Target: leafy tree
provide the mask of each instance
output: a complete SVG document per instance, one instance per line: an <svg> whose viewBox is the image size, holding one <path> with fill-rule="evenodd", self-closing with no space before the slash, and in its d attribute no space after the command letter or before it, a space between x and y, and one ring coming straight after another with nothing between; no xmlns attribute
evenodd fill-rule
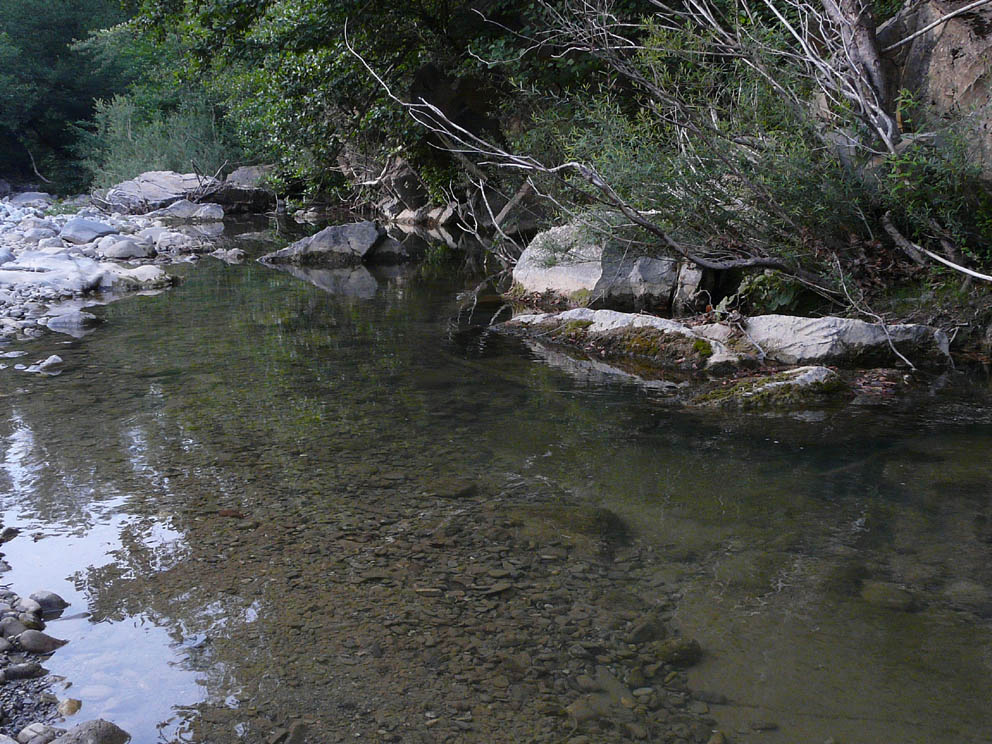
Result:
<svg viewBox="0 0 992 744"><path fill-rule="evenodd" d="M82 187L84 176L75 165L70 151L77 135L70 124L91 117L96 98L107 97L124 85L128 78L128 70L116 60L96 57L90 51L72 46L75 40L85 38L90 31L120 22L124 16L117 0L5 0L0 5L0 171L15 177L35 178L37 173L54 182L54 186L63 190Z"/></svg>

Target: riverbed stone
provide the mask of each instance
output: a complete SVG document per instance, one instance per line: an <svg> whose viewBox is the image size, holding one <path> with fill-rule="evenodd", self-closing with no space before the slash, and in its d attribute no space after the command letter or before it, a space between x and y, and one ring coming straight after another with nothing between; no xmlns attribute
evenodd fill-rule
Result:
<svg viewBox="0 0 992 744"><path fill-rule="evenodd" d="M83 723L71 729L59 739L59 744L126 744L131 738L128 733L111 722L101 719Z"/></svg>
<svg viewBox="0 0 992 744"><path fill-rule="evenodd" d="M80 338L85 335L102 321L96 316L83 310L73 309L48 317L47 328L54 332L65 334L76 338Z"/></svg>
<svg viewBox="0 0 992 744"><path fill-rule="evenodd" d="M267 254L259 259L262 263L281 264L319 265L331 268L358 265L385 234L383 230L377 223L367 221L349 224L330 226L311 236L295 242L283 249Z"/></svg>
<svg viewBox="0 0 992 744"><path fill-rule="evenodd" d="M81 709L83 703L79 700L74 698L66 698L59 701L57 708L59 715L66 717L74 715Z"/></svg>
<svg viewBox="0 0 992 744"><path fill-rule="evenodd" d="M96 253L102 257L115 259L147 258L155 255L155 250L149 242L137 240L131 237L118 238L114 236L107 236L99 241L96 248Z"/></svg>
<svg viewBox="0 0 992 744"><path fill-rule="evenodd" d="M223 220L225 215L223 207L218 204L203 204L196 209L192 216L192 221L210 222Z"/></svg>
<svg viewBox="0 0 992 744"><path fill-rule="evenodd" d="M650 649L656 660L663 663L682 668L694 666L701 660L703 652L699 642L693 639L677 638L671 638L655 642Z"/></svg>
<svg viewBox="0 0 992 744"><path fill-rule="evenodd" d="M190 221L199 209L199 205L186 199L180 199L163 208L147 213L146 217L151 218L165 222L181 222Z"/></svg>

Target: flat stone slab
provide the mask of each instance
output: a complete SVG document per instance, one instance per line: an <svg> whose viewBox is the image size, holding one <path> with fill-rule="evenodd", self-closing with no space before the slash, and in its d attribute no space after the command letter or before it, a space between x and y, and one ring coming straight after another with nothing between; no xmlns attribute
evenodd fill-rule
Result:
<svg viewBox="0 0 992 744"><path fill-rule="evenodd" d="M84 218L75 218L68 221L62 229L60 235L62 240L70 243L81 244L88 243L105 236L115 234L119 232L118 228L97 221Z"/></svg>

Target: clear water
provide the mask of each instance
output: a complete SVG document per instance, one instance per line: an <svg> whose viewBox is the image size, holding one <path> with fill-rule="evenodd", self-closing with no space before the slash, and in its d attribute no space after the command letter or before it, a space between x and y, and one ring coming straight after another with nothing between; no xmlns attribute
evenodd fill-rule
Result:
<svg viewBox="0 0 992 744"><path fill-rule="evenodd" d="M65 359L63 375L44 379L7 369L0 374L0 499L5 523L23 531L2 549L13 569L0 579L24 594L44 587L64 595L73 605L49 631L71 641L45 665L72 685L58 694L83 700L82 718L109 717L143 741L237 740L242 720L262 711L275 721L312 714L321 694L321 642L302 648L282 642L301 628L332 646L339 621L314 614L284 590L307 580L307 567L326 557L310 525L359 518L365 493L395 485L415 494L440 478L468 478L493 497L522 488L554 489L615 511L657 555L657 571L683 593L674 619L684 633L698 638L708 653L689 676L692 687L728 697L711 712L728 731L747 730L753 721L775 721L778 730L734 734L743 742L992 742L992 611L980 597L992 588L992 422L985 389L956 385L899 410L853 409L800 416L741 416L682 410L660 392L583 371L554 354L465 328L455 281L404 274L317 277L319 287L253 263L231 267L206 258L167 294L127 299L97 310L108 322L82 341L45 340L29 347L31 360L56 352ZM861 590L872 582L899 585L912 597L908 610L867 602ZM242 518L262 522L271 547L239 533Z"/></svg>

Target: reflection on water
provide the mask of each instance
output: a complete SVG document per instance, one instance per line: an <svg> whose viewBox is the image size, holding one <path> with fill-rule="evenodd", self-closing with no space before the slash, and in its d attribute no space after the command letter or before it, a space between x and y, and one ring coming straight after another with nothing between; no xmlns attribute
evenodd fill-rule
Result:
<svg viewBox="0 0 992 744"><path fill-rule="evenodd" d="M24 531L4 548L13 569L4 579L21 593L50 588L73 602L67 614L89 614L51 624L52 633L72 640L47 665L69 679L87 717L109 716L144 741L234 738L261 720L278 723L322 709L340 714L363 691L346 690L330 672L329 659L352 658L342 631L353 621L345 607L328 607L324 593L346 559L330 550L363 524L396 522L370 495L430 493L441 478L472 481L491 497L542 489L570 494L613 509L653 553L658 576L682 587L676 622L708 651L690 681L731 703L710 708L733 731L759 719L776 721L779 730L753 734L765 742L988 741L992 692L992 510L986 452L992 442L986 407L959 421L954 393L908 412L848 411L807 420L682 412L668 403L666 385L647 389L493 335L453 332L455 285L309 271L305 281L261 266L200 262L177 289L160 296L135 298L97 310L109 321L83 342L43 341L65 359L63 376L46 380L0 372L2 470L0 492L6 523Z"/></svg>

